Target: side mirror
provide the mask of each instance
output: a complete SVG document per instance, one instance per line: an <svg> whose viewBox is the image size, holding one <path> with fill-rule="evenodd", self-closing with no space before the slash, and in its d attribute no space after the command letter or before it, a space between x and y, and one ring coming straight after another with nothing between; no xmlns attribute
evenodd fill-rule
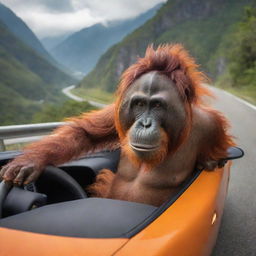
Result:
<svg viewBox="0 0 256 256"><path fill-rule="evenodd" d="M228 154L227 158L224 159L227 160L231 160L241 158L244 156L244 152L241 148L235 147L230 147L228 150Z"/></svg>

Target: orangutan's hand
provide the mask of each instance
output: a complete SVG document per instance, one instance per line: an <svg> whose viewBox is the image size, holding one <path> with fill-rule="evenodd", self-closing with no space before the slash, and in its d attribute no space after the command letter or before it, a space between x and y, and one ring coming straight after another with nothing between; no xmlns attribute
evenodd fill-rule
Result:
<svg viewBox="0 0 256 256"><path fill-rule="evenodd" d="M18 158L3 166L0 172L0 179L2 179L6 181L6 182L10 182L18 185L27 184L34 181L39 177L42 172L44 168L33 162L21 160Z"/></svg>
<svg viewBox="0 0 256 256"><path fill-rule="evenodd" d="M212 171L216 169L216 168L220 168L224 167L227 162L227 160L218 160L220 161L213 160L209 160L207 161L206 161L202 163L198 163L196 166L197 169L204 170Z"/></svg>

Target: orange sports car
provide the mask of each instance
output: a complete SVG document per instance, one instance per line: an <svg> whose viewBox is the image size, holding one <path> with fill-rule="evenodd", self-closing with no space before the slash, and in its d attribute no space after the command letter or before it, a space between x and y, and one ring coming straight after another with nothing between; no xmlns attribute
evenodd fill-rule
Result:
<svg viewBox="0 0 256 256"><path fill-rule="evenodd" d="M195 170L194 175L181 185L179 192L159 207L126 201L88 197L83 188L92 183L100 169L107 168L116 171L120 152L104 152L85 157L65 164L57 168L49 166L44 173L36 182L23 187L13 187L3 181L0 185L0 256L31 255L69 255L172 255L176 256L191 255L197 256L204 255L210 255L216 239L220 223L227 191L231 164L230 160L238 158L243 156L243 150L232 146L228 153L227 163L224 167L211 172L202 170ZM7 161L16 156L20 152L2 152L0 156L0 166L4 165Z"/></svg>

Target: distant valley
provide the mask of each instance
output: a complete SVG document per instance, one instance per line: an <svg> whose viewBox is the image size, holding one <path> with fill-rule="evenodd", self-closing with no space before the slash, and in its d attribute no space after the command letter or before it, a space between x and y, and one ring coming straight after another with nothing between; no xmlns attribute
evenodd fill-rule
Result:
<svg viewBox="0 0 256 256"><path fill-rule="evenodd" d="M56 41L60 40L60 37L52 38L52 42L49 37L42 40L47 45L50 52L58 61L71 70L75 71L79 71L86 74L92 70L100 57L108 48L122 40L125 36L137 28L142 25L148 20L153 17L162 4L159 4L142 14L135 18L123 21L109 22L106 26L101 24L96 24L90 27L81 30L69 36L62 42L52 48L49 46L56 44Z"/></svg>
<svg viewBox="0 0 256 256"><path fill-rule="evenodd" d="M112 100L112 96L117 87L120 76L125 69L136 61L139 56L143 56L147 46L153 43L155 47L165 43L182 43L196 59L202 70L220 86L249 100L256 103L256 69L255 65L256 61L256 30L256 8L253 8L253 0L209 0L203 1L197 0L185 2L181 0L169 0L164 4L160 4L135 18L121 21L109 22L107 26L100 23L73 33L60 36L43 38L41 42L25 23L10 9L0 3L0 125L18 124L34 122L57 121L64 117L80 113L93 108L90 104L69 102L66 103L67 99L61 92L63 88L74 84L78 85L74 93L88 100L92 99L104 103L108 103ZM72 76L74 70L86 75L80 82Z"/></svg>
<svg viewBox="0 0 256 256"><path fill-rule="evenodd" d="M0 93L0 125L9 124L30 122L33 114L41 109L42 102L58 102L63 97L60 92L60 89L70 84L76 82L74 78L59 69L57 64L47 52L33 33L23 21L19 18L8 8L1 4L0 5Z"/></svg>

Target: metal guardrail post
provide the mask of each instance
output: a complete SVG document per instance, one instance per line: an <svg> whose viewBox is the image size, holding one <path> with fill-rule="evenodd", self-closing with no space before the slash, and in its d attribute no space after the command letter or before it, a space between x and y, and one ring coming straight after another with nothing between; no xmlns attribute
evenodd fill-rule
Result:
<svg viewBox="0 0 256 256"><path fill-rule="evenodd" d="M34 136L45 135L52 131L56 128L66 123L62 122L53 122L51 123L44 123L34 124L18 125L4 126L0 126L0 151L5 151L6 147L5 140L10 140L11 138L14 142L8 143L11 144L15 144L16 138L29 138Z"/></svg>
<svg viewBox="0 0 256 256"><path fill-rule="evenodd" d="M0 152L3 151L5 151L6 150L4 142L4 140L0 138Z"/></svg>

